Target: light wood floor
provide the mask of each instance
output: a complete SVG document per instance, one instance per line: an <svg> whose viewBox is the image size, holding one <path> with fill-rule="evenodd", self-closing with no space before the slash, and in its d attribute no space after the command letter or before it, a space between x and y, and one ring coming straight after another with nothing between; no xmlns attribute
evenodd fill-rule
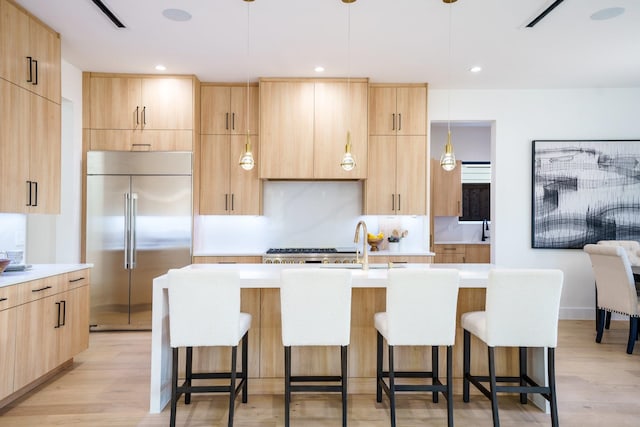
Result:
<svg viewBox="0 0 640 427"><path fill-rule="evenodd" d="M0 410L0 427L48 426L167 426L169 418L168 407L163 413L151 415L148 411L150 332L91 333L90 349L76 357L74 366L11 405ZM564 427L575 426L640 426L640 342L632 356L625 353L628 322L614 321L599 345L594 342L594 323L590 321L560 321L560 344L557 350L557 374L560 424ZM292 405L292 426L309 427L340 426L340 398L334 394L329 396L294 395ZM236 403L235 427L270 427L283 425L283 398L279 395L250 395L248 404ZM428 398L406 394L399 397L397 403L397 422L399 427L426 426L446 426L446 405L443 398L437 405ZM195 395L190 406L178 406L178 426L227 426L227 399L221 395ZM389 411L387 402L377 403L373 394L349 395L349 427L376 427L389 425ZM500 416L503 426L527 426L550 425L549 417L530 404L520 406L516 397L501 395L500 400ZM461 401L461 387L457 385L454 408L455 425L460 426L491 426L490 402L481 396L472 396L471 402L466 404Z"/></svg>

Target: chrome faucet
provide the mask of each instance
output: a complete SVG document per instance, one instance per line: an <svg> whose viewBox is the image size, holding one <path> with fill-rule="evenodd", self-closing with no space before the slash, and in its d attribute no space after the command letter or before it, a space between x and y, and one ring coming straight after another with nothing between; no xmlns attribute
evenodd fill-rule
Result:
<svg viewBox="0 0 640 427"><path fill-rule="evenodd" d="M362 270L369 270L368 261L368 255L367 240L368 232L367 227L365 222L361 220L357 223L355 232L354 243L359 243L360 228L362 228L364 236L363 237L363 256L362 260L359 259L358 250L356 246L356 262L362 262Z"/></svg>

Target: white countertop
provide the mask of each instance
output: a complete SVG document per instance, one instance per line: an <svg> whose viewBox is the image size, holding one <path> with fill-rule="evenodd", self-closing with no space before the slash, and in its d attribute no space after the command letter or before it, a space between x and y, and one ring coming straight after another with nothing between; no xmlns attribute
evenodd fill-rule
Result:
<svg viewBox="0 0 640 427"><path fill-rule="evenodd" d="M80 270L93 267L93 264L34 264L31 268L25 271L7 272L6 271L0 274L0 287L8 286L25 282L44 278L56 275Z"/></svg>
<svg viewBox="0 0 640 427"><path fill-rule="evenodd" d="M461 240L459 241L435 241L434 244L439 244L437 245L444 244L461 244L470 245L474 244L483 245L488 245L492 244L490 240L484 241L467 241Z"/></svg>
<svg viewBox="0 0 640 427"><path fill-rule="evenodd" d="M240 274L241 288L279 288L281 271L288 268L347 268L353 273L352 280L352 288L369 288L386 287L388 271L388 264L370 264L369 270L365 271L358 268L351 268L338 264L325 264L321 265L315 264L193 264L183 268L190 269L219 269L238 270ZM460 270L460 288L485 288L487 283L487 277L489 269L495 266L491 264L396 264L394 268L418 268L439 269L448 268ZM166 287L166 281L154 280L154 284L164 282L161 286Z"/></svg>

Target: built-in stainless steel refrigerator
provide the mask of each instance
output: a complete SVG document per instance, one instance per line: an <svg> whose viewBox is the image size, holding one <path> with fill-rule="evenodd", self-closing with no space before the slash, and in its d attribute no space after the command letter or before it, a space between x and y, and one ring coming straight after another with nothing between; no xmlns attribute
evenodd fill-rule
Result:
<svg viewBox="0 0 640 427"><path fill-rule="evenodd" d="M190 152L136 152L92 151L87 153L86 263L92 263L90 321L92 330L134 330L151 328L152 279L165 273L170 269L182 267L191 263L192 221L192 160Z"/></svg>

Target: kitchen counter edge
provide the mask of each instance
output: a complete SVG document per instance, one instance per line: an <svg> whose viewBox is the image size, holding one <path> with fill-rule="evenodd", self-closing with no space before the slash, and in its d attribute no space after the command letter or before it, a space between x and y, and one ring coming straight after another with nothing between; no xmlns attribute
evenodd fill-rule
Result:
<svg viewBox="0 0 640 427"><path fill-rule="evenodd" d="M29 269L24 271L4 272L0 275L0 287L4 287L53 276L85 269L93 267L93 264L35 264Z"/></svg>

